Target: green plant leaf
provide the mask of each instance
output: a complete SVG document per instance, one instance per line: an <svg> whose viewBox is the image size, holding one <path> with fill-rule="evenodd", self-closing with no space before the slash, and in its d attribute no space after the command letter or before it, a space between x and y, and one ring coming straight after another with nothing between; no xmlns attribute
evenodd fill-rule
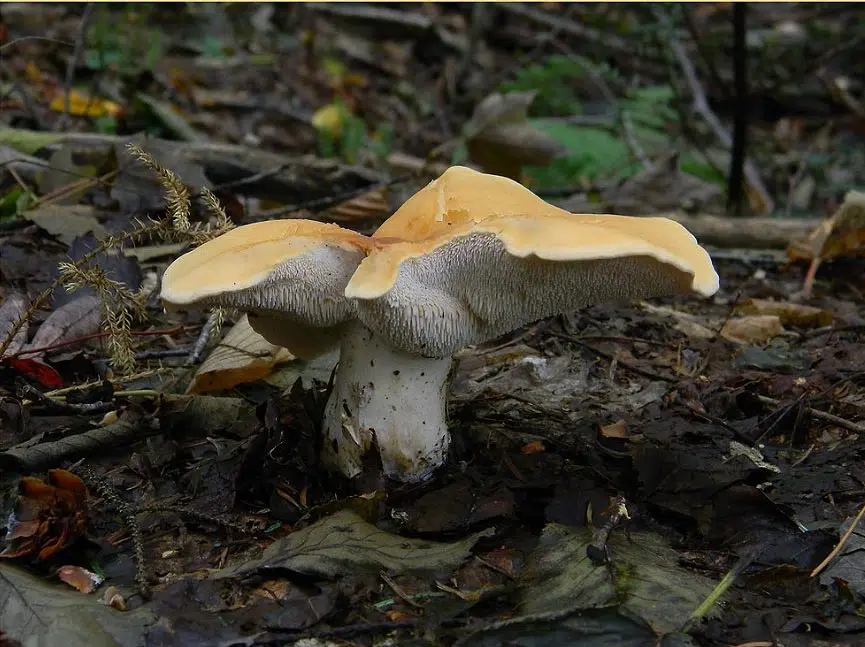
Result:
<svg viewBox="0 0 865 647"><path fill-rule="evenodd" d="M473 546L481 537L489 535L492 531L483 531L453 543L436 542L404 537L381 530L349 510L342 510L267 546L262 558L216 573L217 578L235 577L266 569L285 569L305 574L334 577L340 574L369 572L377 573L384 569L392 573L431 573L453 570L468 557Z"/></svg>

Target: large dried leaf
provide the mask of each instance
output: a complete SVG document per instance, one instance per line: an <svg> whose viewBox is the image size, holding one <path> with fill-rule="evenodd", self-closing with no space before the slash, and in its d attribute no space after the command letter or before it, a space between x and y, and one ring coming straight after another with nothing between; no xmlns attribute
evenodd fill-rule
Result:
<svg viewBox="0 0 865 647"><path fill-rule="evenodd" d="M551 524L544 529L537 547L531 555L521 577L521 612L531 614L596 609L614 606L632 618L639 618L660 634L674 631L683 625L713 589L714 584L702 576L686 571L678 565L680 556L659 536L651 532L612 533L607 545L611 561L610 565L598 564L588 557L587 550L592 540L591 530Z"/></svg>
<svg viewBox="0 0 865 647"><path fill-rule="evenodd" d="M504 645L526 647L559 647L565 645L576 645L586 647L692 647L693 643L688 636L676 635L676 642L660 641L650 628L612 608L605 608L596 610L552 612L520 616L499 622L490 623L457 642L454 647L500 647Z"/></svg>
<svg viewBox="0 0 865 647"><path fill-rule="evenodd" d="M55 345L99 332L101 328L102 314L102 307L100 299L95 296L84 296L73 300L53 311L42 324L32 340L24 349L36 349ZM31 359L41 357L45 353L41 353L30 355Z"/></svg>
<svg viewBox="0 0 865 647"><path fill-rule="evenodd" d="M253 382L269 375L276 365L294 359L293 355L286 349L270 343L251 328L246 314L231 329L219 345L215 348L201 365L188 388L187 393L204 393L232 388L238 384Z"/></svg>
<svg viewBox="0 0 865 647"><path fill-rule="evenodd" d="M12 292L8 294L0 307L0 340L5 340L15 323L26 311L29 303L21 292ZM26 321L15 335L6 352L7 355L13 355L22 349L26 341L28 326Z"/></svg>
<svg viewBox="0 0 865 647"><path fill-rule="evenodd" d="M493 531L484 531L450 544L407 538L384 531L369 523L350 510L342 510L286 537L272 544L266 549L262 558L218 573L217 577L233 577L267 569L285 569L310 575L332 577L348 574L388 571L392 573L433 573L453 570L469 557L471 549L481 537L489 535Z"/></svg>
<svg viewBox="0 0 865 647"><path fill-rule="evenodd" d="M759 344L767 342L783 333L784 329L778 315L750 315L742 317L729 319L722 328L721 336L730 341L746 344Z"/></svg>
<svg viewBox="0 0 865 647"><path fill-rule="evenodd" d="M831 325L834 318L832 312L819 308L790 302L761 299L748 299L738 306L735 310L737 314L750 315L772 315L778 317L781 324L805 327L821 327Z"/></svg>
<svg viewBox="0 0 865 647"><path fill-rule="evenodd" d="M144 644L147 628L156 618L144 607L128 613L120 613L100 603L93 597L69 590L65 585L52 585L9 564L0 564L0 626L9 638L20 641L23 647L52 647L60 644L66 647L138 647Z"/></svg>
<svg viewBox="0 0 865 647"><path fill-rule="evenodd" d="M851 191L846 194L841 205L832 217L820 224L805 240L793 241L788 249L788 254L791 259L800 260L832 259L847 256L860 256L865 250L865 192Z"/></svg>
<svg viewBox="0 0 865 647"><path fill-rule="evenodd" d="M95 218L95 210L92 206L49 203L26 212L26 218L64 243L71 245L75 239L90 233L101 239L107 237L108 232L102 224Z"/></svg>

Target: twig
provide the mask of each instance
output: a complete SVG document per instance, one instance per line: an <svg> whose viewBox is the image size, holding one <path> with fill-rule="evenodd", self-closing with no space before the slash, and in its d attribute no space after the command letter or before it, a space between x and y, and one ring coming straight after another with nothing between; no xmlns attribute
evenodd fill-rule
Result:
<svg viewBox="0 0 865 647"><path fill-rule="evenodd" d="M150 428L137 422L128 422L122 417L118 422L100 427L45 443L33 444L29 440L0 453L0 469L23 471L34 471L47 467L60 464L65 460L71 460L108 450L115 451L118 447L140 441L149 435L159 433L158 429Z"/></svg>
<svg viewBox="0 0 865 647"><path fill-rule="evenodd" d="M214 310L208 317L204 325L196 342L188 355L185 365L190 366L198 363L210 340L214 333L222 322L223 315L219 310Z"/></svg>
<svg viewBox="0 0 865 647"><path fill-rule="evenodd" d="M406 175L397 177L361 188L330 196L315 199L300 203L258 212L249 216L246 222L253 222L272 219L285 216L294 212L313 211L321 207L339 203L365 194L411 181L414 177ZM309 217L300 212L297 217Z"/></svg>
<svg viewBox="0 0 865 647"><path fill-rule="evenodd" d="M572 342L589 351L609 361L615 361L617 365L629 371L650 379L668 382L676 382L675 378L641 368L617 358L611 354L596 348L588 344L576 337L551 330L550 335Z"/></svg>
<svg viewBox="0 0 865 647"><path fill-rule="evenodd" d="M190 348L177 348L155 351L147 351L138 353L134 356L137 361L141 361L159 359L178 357L188 356L190 352Z"/></svg>
<svg viewBox="0 0 865 647"><path fill-rule="evenodd" d="M2 52L16 44L27 41L45 41L60 44L71 47L74 47L74 43L49 37L33 36L24 36L12 40L4 45L0 46L0 52Z"/></svg>
<svg viewBox="0 0 865 647"><path fill-rule="evenodd" d="M633 48L631 44L620 38L612 35L608 32L591 28L560 15L554 15L534 8L521 3L502 3L497 5L498 9L503 10L547 27L553 27L556 31L575 37L579 42L592 41L598 45L621 54L633 55Z"/></svg>
<svg viewBox="0 0 865 647"><path fill-rule="evenodd" d="M830 423L858 434L865 433L865 425L847 420L833 414L809 407L804 407L804 412L813 417ZM758 394L756 397L760 402L776 406L782 406L781 400Z"/></svg>
<svg viewBox="0 0 865 647"><path fill-rule="evenodd" d="M90 403L69 403L51 398L31 385L19 380L17 386L20 393L25 396L53 410L77 413L90 414L109 411L116 406L111 402L106 402L102 401Z"/></svg>
<svg viewBox="0 0 865 647"><path fill-rule="evenodd" d="M645 169L650 169L653 165L650 159L637 140L633 122L629 113L625 110L620 110L620 117L622 124L626 142L631 150Z"/></svg>
<svg viewBox="0 0 865 647"><path fill-rule="evenodd" d="M424 607L420 604L411 599L411 598L402 587L397 584L386 572L382 571L380 574L381 579L389 586L398 597L411 606L422 610Z"/></svg>
<svg viewBox="0 0 865 647"><path fill-rule="evenodd" d="M481 2L473 3L468 34L468 45L463 53L455 75L457 87L463 87L464 84L471 70L474 59L477 53L478 46L487 23L487 13L490 7Z"/></svg>
<svg viewBox="0 0 865 647"><path fill-rule="evenodd" d="M11 355L16 358L25 355L48 352L54 350L109 336L110 332L100 332L87 335L45 346L34 348L30 348ZM189 332L196 329L198 326L177 326L169 329L138 331L131 331L132 336L145 336L168 335Z"/></svg>
<svg viewBox="0 0 865 647"><path fill-rule="evenodd" d="M812 570L810 577L814 577L824 570L829 563L838 555L858 525L865 513L865 505L863 505L855 518L836 546L819 565Z"/></svg>
<svg viewBox="0 0 865 647"><path fill-rule="evenodd" d="M604 525L599 528L594 529L592 533L592 539L586 548L587 556L589 559L598 564L610 563L607 543L611 533L622 521L631 519L627 507L627 500L623 496L611 497L609 511L610 515ZM591 512L589 511L588 521L591 523Z"/></svg>
<svg viewBox="0 0 865 647"><path fill-rule="evenodd" d="M741 216L743 212L745 197L743 172L747 146L748 104L747 66L748 54L746 43L746 17L747 3L735 3L732 8L733 30L733 56L735 99L734 130L728 177L728 188L727 211L730 215Z"/></svg>
<svg viewBox="0 0 865 647"><path fill-rule="evenodd" d="M719 140L728 148L732 148L734 139L711 108L693 65L681 42L676 37L668 17L658 6L651 6L652 10L659 22L665 26L668 32L668 39L671 50L679 65L693 96L693 110L701 115ZM774 203L763 183L759 173L751 162L746 159L743 170L750 185L759 195L765 206L765 211L770 212L774 210Z"/></svg>
<svg viewBox="0 0 865 647"><path fill-rule="evenodd" d="M91 2L85 5L79 26L78 33L74 45L72 56L67 66L64 87L64 112L58 121L56 128L59 130L63 130L69 117L71 108L71 91L74 79L75 71L81 59L93 9L93 3Z"/></svg>

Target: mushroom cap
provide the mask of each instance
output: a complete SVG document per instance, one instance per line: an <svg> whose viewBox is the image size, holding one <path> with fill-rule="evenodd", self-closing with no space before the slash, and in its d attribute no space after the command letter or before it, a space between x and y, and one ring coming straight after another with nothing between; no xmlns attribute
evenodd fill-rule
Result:
<svg viewBox="0 0 865 647"><path fill-rule="evenodd" d="M449 233L455 226L479 222L493 216L520 214L570 216L570 213L543 200L518 182L505 177L479 172L464 166L451 166L441 175L414 194L378 228L372 237L376 239L393 239L405 241L418 241Z"/></svg>
<svg viewBox="0 0 865 647"><path fill-rule="evenodd" d="M168 309L220 306L235 307L249 313L250 325L272 343L284 346L300 357L310 357L324 352L340 340L336 334L330 344L318 329L336 326L355 317L355 306L344 295L344 287L372 244L369 238L335 225L300 219L267 221L241 226L203 244L175 260L163 275L161 298Z"/></svg>
<svg viewBox="0 0 865 647"><path fill-rule="evenodd" d="M670 219L598 215L535 213L528 215L493 216L480 221L453 225L448 232L422 240L390 244L377 249L362 261L346 287L345 295L356 302L358 319L397 348L433 357L449 355L465 345L480 343L538 319L598 303L692 292L707 296L718 290L719 280L709 256L686 229Z"/></svg>

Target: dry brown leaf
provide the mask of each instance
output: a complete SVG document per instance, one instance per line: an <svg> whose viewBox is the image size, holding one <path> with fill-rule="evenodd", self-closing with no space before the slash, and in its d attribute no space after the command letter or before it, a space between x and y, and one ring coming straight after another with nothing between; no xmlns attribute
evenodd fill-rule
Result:
<svg viewBox="0 0 865 647"><path fill-rule="evenodd" d="M532 127L527 121L527 111L537 93L529 92L494 93L486 97L476 108L466 128L466 144L471 161L480 166L484 171L520 180L522 175L522 167L528 165L545 165L565 152L565 147L554 138Z"/></svg>
<svg viewBox="0 0 865 647"><path fill-rule="evenodd" d="M361 221L367 221L384 220L389 216L392 210L382 189L378 189L343 202L327 210L324 215L337 223L355 223Z"/></svg>
<svg viewBox="0 0 865 647"><path fill-rule="evenodd" d="M832 325L833 319L833 313L825 309L794 303L760 299L748 299L735 308L736 314L745 315L774 315L778 317L782 325L789 325L805 327L820 327Z"/></svg>
<svg viewBox="0 0 865 647"><path fill-rule="evenodd" d="M100 332L102 319L102 306L100 300L97 296L83 296L69 302L52 312L39 328L31 342L24 349L43 348ZM44 353L40 352L28 356L32 359L39 359Z"/></svg>
<svg viewBox="0 0 865 647"><path fill-rule="evenodd" d="M728 320L722 329L721 336L728 340L736 343L753 344L765 343L785 332L778 315L750 315Z"/></svg>
<svg viewBox="0 0 865 647"><path fill-rule="evenodd" d="M865 193L857 191L848 191L841 205L832 217L821 223L806 239L792 241L787 251L790 260L806 260L812 262L804 281L803 291L806 296L810 296L817 270L823 260L845 257L865 256Z"/></svg>
<svg viewBox="0 0 865 647"><path fill-rule="evenodd" d="M600 429L601 436L608 438L627 439L631 435L624 420L616 421L618 422L603 426Z"/></svg>
<svg viewBox="0 0 865 647"><path fill-rule="evenodd" d="M23 294L19 292L12 292L8 294L0 307L0 340L4 340L15 323L24 313L27 309L28 305L27 301ZM14 355L22 349L26 341L28 326L26 321L15 335L6 352L7 355Z"/></svg>
<svg viewBox="0 0 865 647"><path fill-rule="evenodd" d="M200 367L188 388L186 393L199 394L228 389L242 383L252 382L269 375L277 364L293 360L294 356L286 349L270 343L250 327L246 314L231 329L222 341L210 354Z"/></svg>
<svg viewBox="0 0 865 647"><path fill-rule="evenodd" d="M846 194L841 205L832 217L820 224L805 240L793 241L788 250L789 257L794 260L828 259L851 255L860 255L865 249L865 192L851 191Z"/></svg>
<svg viewBox="0 0 865 647"><path fill-rule="evenodd" d="M713 339L717 333L712 330L698 321L694 315L684 312L678 311L672 308L664 306L656 306L643 301L640 306L648 312L659 315L672 318L675 322L673 328L689 337L700 339Z"/></svg>
<svg viewBox="0 0 865 647"><path fill-rule="evenodd" d="M83 593L91 593L104 581L104 577L81 567L76 565L63 565L57 571L57 575L60 580Z"/></svg>

